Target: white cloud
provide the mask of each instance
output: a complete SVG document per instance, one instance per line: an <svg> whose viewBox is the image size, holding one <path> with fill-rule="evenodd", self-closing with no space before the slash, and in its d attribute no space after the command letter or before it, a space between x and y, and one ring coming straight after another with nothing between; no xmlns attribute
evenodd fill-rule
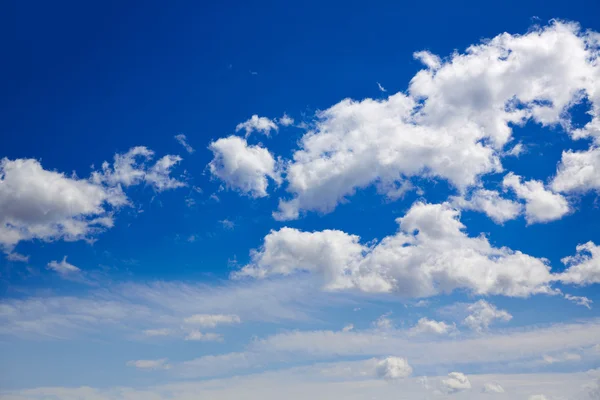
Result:
<svg viewBox="0 0 600 400"><path fill-rule="evenodd" d="M447 392L452 393L461 391L471 389L471 384L467 376L462 373L458 372L452 372L448 374L448 379L442 380L442 384Z"/></svg>
<svg viewBox="0 0 600 400"><path fill-rule="evenodd" d="M353 330L354 329L354 325L353 324L349 324L345 326L342 329L343 332L348 332Z"/></svg>
<svg viewBox="0 0 600 400"><path fill-rule="evenodd" d="M103 183L110 186L117 186L122 185L126 187L145 183L149 185L159 192L164 190L173 189L186 186L184 182L180 181L170 176L173 167L181 161L181 157L174 155L167 155L162 157L153 164L148 164L154 156L154 152L143 146L132 147L128 152L121 154L115 154L112 166L107 162L102 163L102 170L93 172L92 177L92 181L98 184Z"/></svg>
<svg viewBox="0 0 600 400"><path fill-rule="evenodd" d="M203 333L197 330L193 330L186 335L185 340L190 341L216 342L223 342L223 336L219 334L213 333Z"/></svg>
<svg viewBox="0 0 600 400"><path fill-rule="evenodd" d="M279 184L280 180L279 169L277 163L269 151L265 148L253 145L248 145L245 139L234 136L226 137L210 143L209 149L213 152L214 158L209 164L210 171L216 177L220 179L230 188L255 198L267 196L268 177Z"/></svg>
<svg viewBox="0 0 600 400"><path fill-rule="evenodd" d="M464 320L463 323L471 329L475 331L480 332L488 329L490 324L496 320L508 322L512 319L512 315L504 310L500 310L493 305L483 300L479 300L479 301L468 306L466 311L470 313Z"/></svg>
<svg viewBox="0 0 600 400"><path fill-rule="evenodd" d="M170 369L171 365L167 363L167 359L159 359L155 360L133 360L127 362L127 366L134 367L140 369L154 370L165 369Z"/></svg>
<svg viewBox="0 0 600 400"><path fill-rule="evenodd" d="M543 28L536 28L523 35L512 35L505 33L468 48L464 53L454 53L444 61L429 52L419 52L414 55L427 66L412 78L406 95L401 92L381 101L367 99L359 102L346 99L317 114L314 128L305 134L287 167L287 188L291 198L281 200L279 210L273 215L278 219L295 219L304 211L329 212L357 190L375 184L382 193L414 176L444 179L460 190L479 184L481 175L502 171L500 158L506 154L503 148L512 140L512 126L525 124L530 121L546 126L559 124L569 130L570 123L568 109L582 99L582 91L590 94L593 104L600 103L598 86L600 81L594 54L599 45L591 39L595 33L582 33L576 24L554 22ZM557 218L556 214L543 214L542 220ZM532 221L537 221L535 210L530 207ZM564 205L549 211L564 212Z"/></svg>
<svg viewBox="0 0 600 400"><path fill-rule="evenodd" d="M428 51L420 51L414 53L413 56L415 59L420 61L427 67L434 70L441 68L441 61L438 56L433 54Z"/></svg>
<svg viewBox="0 0 600 400"><path fill-rule="evenodd" d="M388 317L389 317L390 313L385 313L387 314L382 315L376 320L373 323L373 327L380 330L390 330L394 328L394 326L392 322Z"/></svg>
<svg viewBox="0 0 600 400"><path fill-rule="evenodd" d="M16 252L12 252L7 254L6 253L6 258L8 261L19 262L29 262L30 255L24 255Z"/></svg>
<svg viewBox="0 0 600 400"><path fill-rule="evenodd" d="M189 317L185 318L184 323L196 325L208 328L213 328L219 325L226 324L239 324L241 321L240 317L236 315L212 314L196 314Z"/></svg>
<svg viewBox="0 0 600 400"><path fill-rule="evenodd" d="M456 289L465 289L475 294L525 297L537 293L551 293L550 284L554 277L543 259L538 259L510 249L493 247L484 236L470 237L464 232L465 226L458 220L459 212L447 204L427 204L416 202L404 217L396 219L400 226L397 234L383 238L378 244L362 245L358 236L335 230L326 230L318 232L304 232L291 228L283 228L277 231L271 231L265 238L261 248L252 252L252 261L233 276L263 278L270 276L289 275L304 271L310 272L322 278L326 290L357 289L366 292L393 292L405 297L427 297L442 293L449 293Z"/></svg>
<svg viewBox="0 0 600 400"><path fill-rule="evenodd" d="M223 227L224 228L230 230L234 228L235 227L235 223L232 221L228 219L224 219L219 221L219 222Z"/></svg>
<svg viewBox="0 0 600 400"><path fill-rule="evenodd" d="M166 328L163 328L159 329L148 329L143 331L144 335L151 337L158 337L169 336L173 333L171 329Z"/></svg>
<svg viewBox="0 0 600 400"><path fill-rule="evenodd" d="M406 378L412 374L412 367L408 363L406 359L398 357L388 357L378 362L376 369L378 376L385 379L395 379Z"/></svg>
<svg viewBox="0 0 600 400"><path fill-rule="evenodd" d="M575 304L583 306L589 309L591 309L591 305L593 302L592 300L584 296L575 296L568 294L564 294L564 298L575 303Z"/></svg>
<svg viewBox="0 0 600 400"><path fill-rule="evenodd" d="M507 156L518 157L523 154L527 152L527 150L525 146L521 143L517 143L517 144L512 147L512 148L505 152L504 151L504 156Z"/></svg>
<svg viewBox="0 0 600 400"><path fill-rule="evenodd" d="M581 151L577 152L571 151L566 151L562 153L561 161L558 167L557 173L551 184L554 191L570 193L577 192L581 193L593 190L600 191L600 146L596 145L592 145L587 151Z"/></svg>
<svg viewBox="0 0 600 400"><path fill-rule="evenodd" d="M548 222L559 219L570 212L570 208L568 202L562 195L554 193L544 187L544 184L540 181L532 180L522 183L520 176L510 173L504 177L503 184L506 188L512 189L518 197L525 200L525 216L528 224Z"/></svg>
<svg viewBox="0 0 600 400"><path fill-rule="evenodd" d="M63 276L80 273L81 271L79 268L67 262L67 256L64 256L61 262L55 261L48 262L47 267L52 270Z"/></svg>
<svg viewBox="0 0 600 400"><path fill-rule="evenodd" d="M451 197L449 201L456 207L460 209L478 211L484 213L494 221L499 224L518 217L522 210L522 206L517 202L508 199L502 198L498 192L484 189L478 189L473 192L468 200L459 196Z"/></svg>
<svg viewBox="0 0 600 400"><path fill-rule="evenodd" d="M444 335L455 332L457 328L453 325L450 325L442 321L431 320L427 318L421 318L414 327L409 330L410 335L434 334L432 335Z"/></svg>
<svg viewBox="0 0 600 400"><path fill-rule="evenodd" d="M543 362L547 364L552 364L566 362L570 362L579 361L582 359L581 355L574 353L570 353L565 353L559 354L552 356L548 355L544 355L542 358Z"/></svg>
<svg viewBox="0 0 600 400"><path fill-rule="evenodd" d="M187 138L185 134L178 134L174 136L175 140L182 146L183 146L186 151L191 154L195 151L192 146L188 145Z"/></svg>
<svg viewBox="0 0 600 400"><path fill-rule="evenodd" d="M71 241L84 239L113 226L113 219L110 207L119 207L127 202L125 195L118 189L107 188L73 176L68 177L61 173L45 170L37 160L29 159L19 159L12 161L5 158L0 161L0 246L9 251L19 242L25 240L39 239L47 241L62 239Z"/></svg>
<svg viewBox="0 0 600 400"><path fill-rule="evenodd" d="M600 246L597 246L591 241L584 244L581 244L576 247L576 255L563 258L562 262L569 267L560 275L560 280L565 283L570 283L580 285L588 285L596 283L600 283Z"/></svg>
<svg viewBox="0 0 600 400"><path fill-rule="evenodd" d="M285 127L285 126L289 126L293 124L294 123L294 119L289 116L285 113L284 114L281 118L280 117L277 121L278 124Z"/></svg>
<svg viewBox="0 0 600 400"><path fill-rule="evenodd" d="M387 92L387 91L378 81L377 83L378 89L382 92Z"/></svg>
<svg viewBox="0 0 600 400"><path fill-rule="evenodd" d="M505 392L503 388L500 384L492 382L490 382L484 384L483 392L486 393L503 393Z"/></svg>
<svg viewBox="0 0 600 400"><path fill-rule="evenodd" d="M252 117L246 121L237 125L236 128L236 132L241 130L245 130L245 136L247 137L254 131L262 133L269 137L271 131L277 131L278 127L276 123L268 118L264 117L258 117L258 115L252 115Z"/></svg>

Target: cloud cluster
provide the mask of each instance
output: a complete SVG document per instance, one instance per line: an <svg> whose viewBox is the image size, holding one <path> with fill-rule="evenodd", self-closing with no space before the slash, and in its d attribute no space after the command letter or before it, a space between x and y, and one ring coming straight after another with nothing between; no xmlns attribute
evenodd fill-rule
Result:
<svg viewBox="0 0 600 400"><path fill-rule="evenodd" d="M103 162L101 170L93 171L89 179L82 179L74 175L68 176L63 173L44 169L39 161L32 159L22 159L10 160L5 158L0 161L0 246L8 253L21 241L36 239L47 241L63 239L68 241L83 240L92 240L93 236L113 226L115 210L131 203L122 188L144 183L159 191L181 187L186 184L170 176L173 168L181 160L178 156L166 155L152 164L148 164L155 153L145 147L135 147L123 154L116 154L112 165L107 162Z"/></svg>
<svg viewBox="0 0 600 400"><path fill-rule="evenodd" d="M393 379L406 378L412 374L412 367L408 363L406 359L398 357L388 357L377 363L376 370L377 376L386 379Z"/></svg>
<svg viewBox="0 0 600 400"><path fill-rule="evenodd" d="M488 329L490 324L496 320L508 322L512 319L512 315L505 311L500 309L484 300L480 300L475 303L468 305L466 311L470 314L464 319L463 323L471 329L478 332L481 332Z"/></svg>
<svg viewBox="0 0 600 400"><path fill-rule="evenodd" d="M442 380L442 384L444 388L447 392L452 393L461 391L471 389L471 384L468 378L465 374L458 372L450 372L447 379Z"/></svg>
<svg viewBox="0 0 600 400"><path fill-rule="evenodd" d="M399 230L395 235L386 237L376 244L361 244L359 237L335 230L326 230L318 232L305 232L290 228L272 231L266 236L262 247L252 253L252 261L233 275L237 277L250 277L261 278L307 271L320 276L327 290L356 289L366 292L392 292L405 297L426 297L461 289L480 295L500 295L524 297L537 293L551 293L550 284L554 277L545 261L510 249L493 247L484 236L470 237L464 232L465 226L459 221L459 212L448 204L429 204L416 202L402 218L398 218Z"/></svg>
<svg viewBox="0 0 600 400"><path fill-rule="evenodd" d="M367 99L360 102L346 99L318 113L313 129L306 133L286 168L287 189L292 198L280 201L280 208L274 215L278 220L296 219L303 210L329 212L341 201L359 189L376 184L380 192L388 194L412 176L443 178L460 190L479 184L481 175L502 171L501 156L520 152L504 152L504 148L512 139L512 125L522 125L530 121L546 126L560 125L576 138L598 134L600 68L596 62L598 43L594 32L581 32L576 24L555 22L548 26L532 30L524 35L502 34L481 44L470 46L465 53L455 53L446 60L425 51L416 53L415 57L423 62L426 68L417 73L410 82L407 94L397 93L382 101ZM598 147L593 147L587 152L563 154L563 163L551 188L559 192L598 187ZM512 185L527 202L527 216L532 223L548 221L566 213L566 205L550 195L535 182L521 184ZM572 130L568 110L587 95L592 104L593 121L581 130ZM505 215L499 214L495 219L503 220ZM543 204L533 201L540 196ZM547 200L560 203L549 205Z"/></svg>

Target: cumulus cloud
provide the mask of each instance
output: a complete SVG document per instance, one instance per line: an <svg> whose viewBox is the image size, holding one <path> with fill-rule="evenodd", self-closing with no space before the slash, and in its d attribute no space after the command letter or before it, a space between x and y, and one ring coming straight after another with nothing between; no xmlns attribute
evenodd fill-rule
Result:
<svg viewBox="0 0 600 400"><path fill-rule="evenodd" d="M459 220L459 212L447 204L429 204L416 202L402 218L398 218L399 230L395 235L386 237L376 244L360 244L360 237L336 230L305 232L288 227L268 233L261 248L253 252L251 262L235 273L233 277L245 277L264 278L270 276L289 275L302 271L310 272L321 277L327 290L356 289L367 292L392 292L407 297L427 297L442 293L449 293L456 289L465 289L475 294L486 295L498 294L502 295L524 297L537 293L551 293L550 283L553 278L549 267L544 261L510 249L493 247L484 236L470 237L464 232L465 227Z"/></svg>
<svg viewBox="0 0 600 400"><path fill-rule="evenodd" d="M376 370L377 376L381 377L381 378L393 380L394 379L406 378L412 374L412 367L408 363L406 359L398 357L388 357L377 363Z"/></svg>
<svg viewBox="0 0 600 400"><path fill-rule="evenodd" d="M595 61L598 45L593 33L581 32L576 24L554 22L548 26L534 29L523 35L502 34L469 48L463 53L455 53L443 61L437 56L425 51L415 53L415 57L427 66L413 77L406 94L400 92L380 101L368 99L359 102L346 99L318 113L313 128L304 135L287 166L287 187L290 197L282 200L274 218L284 220L298 218L302 211L330 212L340 202L362 188L374 185L385 195L393 187L415 176L444 179L461 191L479 183L482 175L503 170L500 158L506 155L504 148L512 139L512 126L525 124L530 121L546 126L561 125L575 136L576 132L571 130L568 109L583 98L582 93L586 93L593 104L592 112L595 123L586 127L585 132L592 132L594 126L598 126L599 67ZM530 203L528 216L532 223L558 218L566 212L566 204L547 191L530 188L526 182L525 188L559 203L540 210ZM589 176L597 174L586 171L579 174L585 182L591 182ZM518 147L508 151L515 155L521 151Z"/></svg>
<svg viewBox="0 0 600 400"><path fill-rule="evenodd" d="M29 159L9 160L5 158L0 161L0 244L5 250L9 250L22 240L40 239L47 241L62 239L71 241L85 239L114 225L111 208L124 205L127 201L122 191L98 185L87 180L79 179L75 176L70 177L58 172L45 170L37 160Z"/></svg>
<svg viewBox="0 0 600 400"><path fill-rule="evenodd" d="M458 372L452 372L448 374L448 378L443 380L442 381L443 388L449 393L453 393L465 390L471 389L471 384L468 378L465 374Z"/></svg>
<svg viewBox="0 0 600 400"><path fill-rule="evenodd" d="M63 276L80 273L81 271L79 268L67 262L67 256L64 256L61 262L56 261L52 261L47 264L47 267L52 270Z"/></svg>
<svg viewBox="0 0 600 400"><path fill-rule="evenodd" d="M183 146L186 151L191 154L195 151L192 146L188 144L186 135L184 134L178 134L174 136L175 140L182 146Z"/></svg>
<svg viewBox="0 0 600 400"><path fill-rule="evenodd" d="M222 138L210 144L209 149L213 152L214 158L209 164L210 171L216 177L223 181L227 187L256 198L267 196L268 177L279 184L280 180L279 168L276 161L268 150L262 147L248 144L245 139L235 136L231 136L226 138Z"/></svg>
<svg viewBox="0 0 600 400"><path fill-rule="evenodd" d="M74 241L79 240L92 240L95 235L113 226L114 222L114 212L121 207L131 203L121 188L144 183L159 191L181 187L186 184L170 176L172 169L181 159L177 156L166 155L153 164L147 164L155 154L144 146L135 147L123 154L116 154L112 165L107 162L103 162L101 170L93 171L89 179L80 179L74 174L68 176L63 173L44 169L39 161L32 159L22 159L10 160L5 158L0 161L0 246L9 253L18 242L36 239L47 241L58 240Z"/></svg>
<svg viewBox="0 0 600 400"><path fill-rule="evenodd" d="M593 190L600 191L600 145L592 145L588 150L576 152L572 151L566 151L562 153L562 157L556 175L551 183L552 187L555 191L570 193L585 192ZM600 134L596 140L600 142Z"/></svg>
<svg viewBox="0 0 600 400"><path fill-rule="evenodd" d="M518 197L525 200L525 216L528 224L549 222L561 218L570 212L570 208L568 202L562 195L554 193L544 187L544 184L540 181L532 180L521 183L521 177L512 173L510 173L504 177L503 184L506 188L512 189Z"/></svg>
<svg viewBox="0 0 600 400"><path fill-rule="evenodd" d="M214 314L196 314L189 317L185 318L184 323L196 325L208 328L213 328L219 325L226 324L239 324L241 321L240 317L236 315Z"/></svg>
<svg viewBox="0 0 600 400"><path fill-rule="evenodd" d="M576 255L563 258L562 261L568 267L560 277L562 282L580 285L588 285L596 283L600 283L600 246L597 246L591 241L584 244L581 244L576 247Z"/></svg>
<svg viewBox="0 0 600 400"><path fill-rule="evenodd" d="M155 360L132 360L127 362L127 366L134 367L140 369L153 370L166 369L170 369L171 365L167 363L167 359L159 359Z"/></svg>
<svg viewBox="0 0 600 400"><path fill-rule="evenodd" d="M505 310L501 310L484 300L480 300L477 302L472 304L467 307L468 316L464 319L463 323L471 329L478 332L488 329L490 324L496 320L508 322L512 319L512 315Z"/></svg>
<svg viewBox="0 0 600 400"><path fill-rule="evenodd" d="M456 327L454 325L450 325L442 321L437 321L426 318L421 318L414 327L409 330L409 334L414 335L430 334L431 335L445 335L456 331Z"/></svg>
<svg viewBox="0 0 600 400"><path fill-rule="evenodd" d="M465 210L471 210L485 213L489 217L498 224L517 218L522 210L522 206L518 202L508 199L502 198L498 192L484 189L478 189L472 193L468 199L458 196L451 197L449 201L457 208Z"/></svg>
<svg viewBox="0 0 600 400"><path fill-rule="evenodd" d="M173 167L181 161L181 157L174 155L167 155L162 157L152 164L151 161L154 156L154 152L144 146L138 146L130 149L127 153L115 154L113 164L104 162L100 171L93 172L92 177L92 181L97 184L102 183L111 186L117 186L121 185L127 187L144 183L150 186L158 192L181 187L186 186L185 182L180 181L170 176Z"/></svg>
<svg viewBox="0 0 600 400"><path fill-rule="evenodd" d="M260 117L257 115L252 115L252 117L246 121L237 125L236 128L236 132L243 130L245 130L245 136L247 137L254 131L262 133L269 137L271 131L277 131L278 127L276 123L268 118L264 117Z"/></svg>

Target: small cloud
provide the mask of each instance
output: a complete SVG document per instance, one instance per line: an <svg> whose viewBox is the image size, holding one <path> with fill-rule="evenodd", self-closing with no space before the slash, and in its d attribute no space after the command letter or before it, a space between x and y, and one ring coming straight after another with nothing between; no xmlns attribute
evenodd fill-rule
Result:
<svg viewBox="0 0 600 400"><path fill-rule="evenodd" d="M219 222L223 227L224 229L231 230L235 227L235 223L232 221L228 219L224 219L219 221Z"/></svg>
<svg viewBox="0 0 600 400"><path fill-rule="evenodd" d="M168 336L172 334L171 330L167 328L162 328L164 329L151 329L145 330L143 331L144 335L151 337Z"/></svg>
<svg viewBox="0 0 600 400"><path fill-rule="evenodd" d="M178 134L174 136L174 137L178 143L182 145L188 153L192 154L195 150L187 143L187 139L185 134Z"/></svg>
<svg viewBox="0 0 600 400"><path fill-rule="evenodd" d="M241 322L241 320L239 316L231 314L230 315L220 314L196 314L184 319L184 323L188 324L201 326L209 328L213 328L218 325L225 324L237 324Z"/></svg>
<svg viewBox="0 0 600 400"><path fill-rule="evenodd" d="M378 318L378 319L373 322L373 326L378 329L383 330L389 330L393 328L393 324L391 320L387 317L392 314L389 312L385 314L384 314Z"/></svg>
<svg viewBox="0 0 600 400"><path fill-rule="evenodd" d="M482 391L485 393L503 393L505 392L503 388L500 384L491 382L489 383L485 383Z"/></svg>
<svg viewBox="0 0 600 400"><path fill-rule="evenodd" d="M185 337L186 342L187 341L192 341L215 342L222 342L223 340L223 336L219 334L213 333L203 333L197 330L195 330L191 332Z"/></svg>
<svg viewBox="0 0 600 400"><path fill-rule="evenodd" d="M289 126L293 124L294 123L294 119L289 116L285 113L284 114L281 118L280 117L277 121L279 125L284 126Z"/></svg>
<svg viewBox="0 0 600 400"><path fill-rule="evenodd" d="M198 237L197 235L193 234L189 236L186 240L188 242L192 243L197 241Z"/></svg>
<svg viewBox="0 0 600 400"><path fill-rule="evenodd" d="M381 92L387 92L387 91L378 81L377 83L378 87Z"/></svg>
<svg viewBox="0 0 600 400"><path fill-rule="evenodd" d="M565 294L564 297L565 299L575 303L575 304L583 306L589 309L592 309L591 305L593 302L592 300L586 297L580 296L574 296L569 294Z"/></svg>
<svg viewBox="0 0 600 400"><path fill-rule="evenodd" d="M220 202L220 198L214 193L209 196L210 199L216 202Z"/></svg>
<svg viewBox="0 0 600 400"><path fill-rule="evenodd" d="M404 378L409 377L412 373L412 367L408 363L406 359L398 357L388 357L378 362L376 369L377 376L384 379L389 380Z"/></svg>
<svg viewBox="0 0 600 400"><path fill-rule="evenodd" d="M127 366L134 367L140 369L150 370L169 369L171 368L171 365L167 363L167 359L159 359L155 360L132 360L127 362Z"/></svg>
<svg viewBox="0 0 600 400"><path fill-rule="evenodd" d="M348 332L353 330L354 329L354 325L353 324L349 324L345 326L342 329L343 332Z"/></svg>
<svg viewBox="0 0 600 400"><path fill-rule="evenodd" d="M442 380L442 384L444 387L446 392L453 393L465 390L471 389L471 384L469 380L465 374L458 372L452 372L448 374L448 379Z"/></svg>
<svg viewBox="0 0 600 400"><path fill-rule="evenodd" d="M29 262L30 255L24 255L19 253L13 252L10 253L6 254L6 258L8 261L19 262Z"/></svg>
<svg viewBox="0 0 600 400"><path fill-rule="evenodd" d="M196 205L196 200L190 197L189 197L185 199L185 203L188 208L191 208Z"/></svg>
<svg viewBox="0 0 600 400"><path fill-rule="evenodd" d="M47 264L48 269L50 269L56 272L60 275L64 277L65 276L76 274L82 272L79 268L67 262L67 256L64 256L62 261L58 262L56 261L52 261Z"/></svg>
<svg viewBox="0 0 600 400"><path fill-rule="evenodd" d="M249 73L252 75L258 75L258 72L250 70Z"/></svg>
<svg viewBox="0 0 600 400"><path fill-rule="evenodd" d="M509 150L503 153L504 156L509 156L518 157L523 154L527 152L526 148L522 143L518 143Z"/></svg>
<svg viewBox="0 0 600 400"><path fill-rule="evenodd" d="M247 137L254 131L262 133L267 136L269 136L272 130L277 132L278 127L275 121L265 117L260 117L254 113L251 118L237 125L235 130L237 132L241 130L245 130L245 136Z"/></svg>

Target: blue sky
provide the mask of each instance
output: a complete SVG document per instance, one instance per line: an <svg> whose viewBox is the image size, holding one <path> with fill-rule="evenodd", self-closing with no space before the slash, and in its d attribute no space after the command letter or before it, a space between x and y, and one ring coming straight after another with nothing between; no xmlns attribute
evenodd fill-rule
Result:
<svg viewBox="0 0 600 400"><path fill-rule="evenodd" d="M407 398L462 398L585 399L598 397L600 245L598 195L600 191L600 45L599 6L593 1L547 2L487 4L478 2L410 4L339 2L193 4L189 2L159 3L12 2L2 17L4 57L0 117L0 399L24 399L235 398L250 390L252 398L275 399L297 387L313 398L385 398L399 391Z"/></svg>

